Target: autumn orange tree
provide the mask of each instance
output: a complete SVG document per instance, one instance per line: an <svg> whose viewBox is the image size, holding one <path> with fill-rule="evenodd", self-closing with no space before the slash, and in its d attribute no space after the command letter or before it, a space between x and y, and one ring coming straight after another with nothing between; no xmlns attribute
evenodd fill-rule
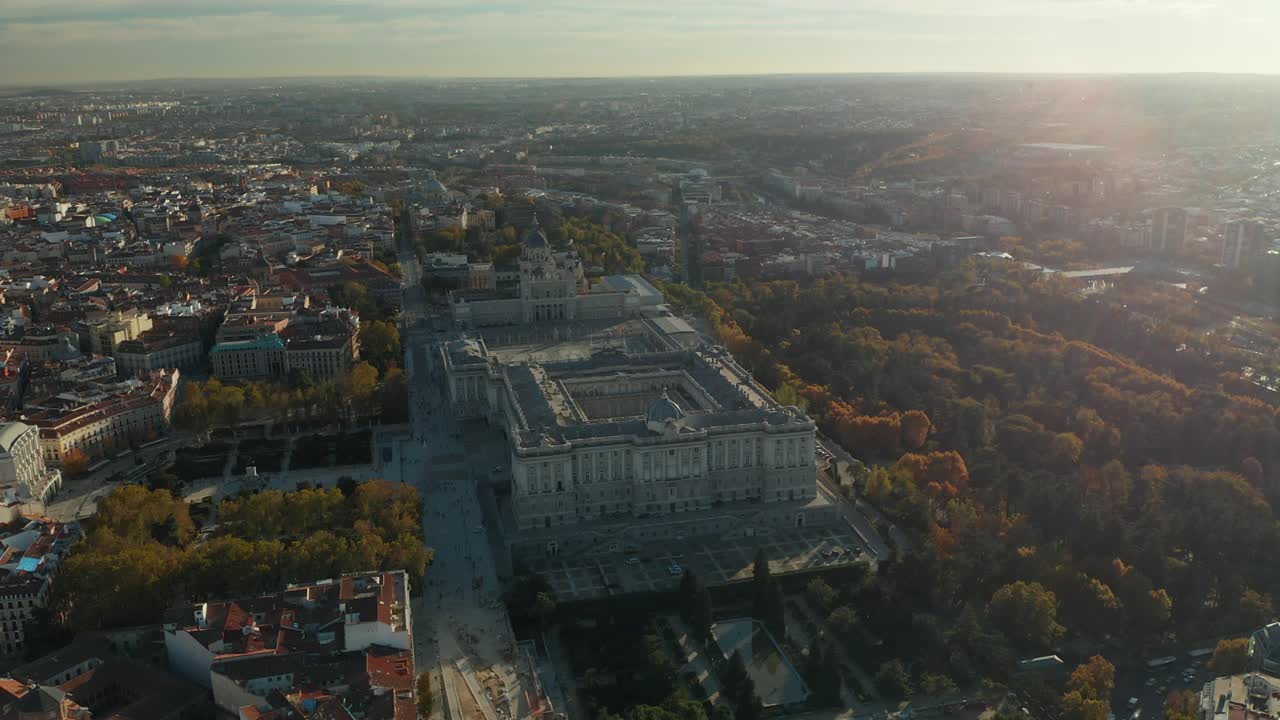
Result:
<svg viewBox="0 0 1280 720"><path fill-rule="evenodd" d="M1244 637L1219 640L1208 666L1215 673L1219 675L1234 675L1244 672L1248 666L1248 656L1249 640Z"/></svg>
<svg viewBox="0 0 1280 720"><path fill-rule="evenodd" d="M1062 700L1063 717L1069 720L1106 720L1110 712L1110 699L1115 686L1115 670L1113 665L1101 656L1096 655L1080 666L1072 673Z"/></svg>
<svg viewBox="0 0 1280 720"><path fill-rule="evenodd" d="M80 448L72 448L63 454L63 469L66 474L71 477L77 477L85 473L90 465L90 459L86 452Z"/></svg>

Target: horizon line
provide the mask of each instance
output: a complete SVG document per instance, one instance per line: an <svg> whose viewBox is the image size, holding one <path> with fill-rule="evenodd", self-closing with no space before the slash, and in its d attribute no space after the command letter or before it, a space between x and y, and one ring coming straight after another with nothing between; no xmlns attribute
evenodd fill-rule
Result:
<svg viewBox="0 0 1280 720"><path fill-rule="evenodd" d="M611 80L677 80L700 79L862 77L947 76L1090 78L1159 77L1196 76L1215 77L1280 78L1280 72L1156 71L1073 72L1069 71L989 71L905 70L901 71L855 71L675 74L657 75L629 74L605 75L460 75L330 74L302 75L142 77L112 80L39 82L17 85L0 85L0 90L17 90L47 88L77 88L92 85L124 85L138 83L186 82L227 82L328 80L433 81L588 81Z"/></svg>

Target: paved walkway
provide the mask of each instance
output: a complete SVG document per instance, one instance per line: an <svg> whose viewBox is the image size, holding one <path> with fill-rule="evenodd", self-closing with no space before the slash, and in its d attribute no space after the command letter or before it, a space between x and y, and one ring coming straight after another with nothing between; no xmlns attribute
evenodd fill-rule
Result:
<svg viewBox="0 0 1280 720"><path fill-rule="evenodd" d="M510 704L501 710L519 719L528 716L521 676L516 667L514 635L505 608L497 598L500 591L494 565L494 550L485 531L484 514L477 496L477 480L493 465L468 442L456 439L461 429L447 411L442 385L428 356L430 336L405 323L429 310L415 277L412 255L400 253L406 281L402 318L402 337L410 391L411 431L400 437L391 460L382 470L387 478L418 486L423 495L424 538L437 554L426 576L426 586L415 602L414 649L420 672L439 666L453 672L456 660L466 660L465 668L492 669Z"/></svg>
<svg viewBox="0 0 1280 720"><path fill-rule="evenodd" d="M892 550L876 530L872 522L853 505L848 499L833 491L820 481L817 486L819 491L831 502L836 506L850 528L868 548L878 562L886 561L892 558L893 554Z"/></svg>
<svg viewBox="0 0 1280 720"><path fill-rule="evenodd" d="M454 665L458 672L464 679L478 707L486 720L498 720L498 716L494 709L490 700L477 680L468 660L464 657L454 660Z"/></svg>
<svg viewBox="0 0 1280 720"><path fill-rule="evenodd" d="M231 481L234 477L234 471L236 462L238 455L240 442L238 438L231 441L231 446L228 452L223 466L222 477L225 483Z"/></svg>
<svg viewBox="0 0 1280 720"><path fill-rule="evenodd" d="M443 691L449 719L454 720L466 720L462 711L461 699L456 686L456 672L451 666L445 665L441 667Z"/></svg>

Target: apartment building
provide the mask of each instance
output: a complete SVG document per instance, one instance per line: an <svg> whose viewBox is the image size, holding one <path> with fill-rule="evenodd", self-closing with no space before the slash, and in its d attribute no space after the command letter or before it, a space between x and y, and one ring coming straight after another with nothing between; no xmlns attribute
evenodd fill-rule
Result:
<svg viewBox="0 0 1280 720"><path fill-rule="evenodd" d="M205 362L204 342L197 336L160 331L150 331L135 339L124 341L117 346L114 357L118 371L124 376L134 376L165 368L193 369Z"/></svg>
<svg viewBox="0 0 1280 720"><path fill-rule="evenodd" d="M22 421L39 427L42 450L46 464L61 467L73 450L83 451L90 459L101 458L136 443L144 442L165 433L169 428L180 372L176 369L154 371L145 379L129 381L91 395L64 394L33 405L22 415Z"/></svg>
<svg viewBox="0 0 1280 720"><path fill-rule="evenodd" d="M78 523L61 523L46 519L19 517L13 521L0 527L0 658L21 658L26 650L27 627L35 611L44 606L48 598L50 584L73 544L83 536Z"/></svg>
<svg viewBox="0 0 1280 720"><path fill-rule="evenodd" d="M404 571L362 573L308 584L290 585L280 592L256 597L199 603L172 610L163 627L169 666L186 680L211 689L217 708L236 717L260 717L303 689L317 690L316 703L336 701L360 709L367 720L411 720L416 717L409 581Z"/></svg>
<svg viewBox="0 0 1280 720"><path fill-rule="evenodd" d="M152 329L152 321L147 313L139 310L130 310L126 311L115 311L102 320L86 322L84 332L87 336L90 351L99 355L114 355L117 346L126 341L135 339Z"/></svg>

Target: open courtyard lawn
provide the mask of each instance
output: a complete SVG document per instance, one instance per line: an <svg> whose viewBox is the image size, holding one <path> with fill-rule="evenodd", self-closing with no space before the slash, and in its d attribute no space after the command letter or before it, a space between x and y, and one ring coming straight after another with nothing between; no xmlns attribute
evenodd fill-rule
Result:
<svg viewBox="0 0 1280 720"><path fill-rule="evenodd" d="M259 473L266 472L279 472L283 466L284 454L286 439L250 439L241 441L236 462L236 473L241 475L248 466L256 466Z"/></svg>
<svg viewBox="0 0 1280 720"><path fill-rule="evenodd" d="M782 652L764 626L748 617L718 622L712 626L712 634L727 659L736 651L740 652L758 696L766 708L777 706L792 706L802 703L808 698L810 691L800 674Z"/></svg>
<svg viewBox="0 0 1280 720"><path fill-rule="evenodd" d="M188 481L208 477L218 477L222 475L227 453L231 449L228 444L215 442L201 447L181 447L176 450L173 471L176 476L183 481Z"/></svg>

